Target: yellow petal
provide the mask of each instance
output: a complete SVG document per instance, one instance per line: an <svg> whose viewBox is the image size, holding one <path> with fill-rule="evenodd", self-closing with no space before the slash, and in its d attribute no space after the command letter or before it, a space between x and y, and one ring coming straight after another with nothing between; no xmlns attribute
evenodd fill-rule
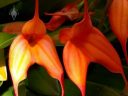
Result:
<svg viewBox="0 0 128 96"><path fill-rule="evenodd" d="M85 96L86 80L87 70L89 62L89 59L83 54L81 50L74 45L69 41L66 45L64 49L63 55L64 65L67 73L69 77L79 88L82 94L82 96Z"/></svg>
<svg viewBox="0 0 128 96"><path fill-rule="evenodd" d="M5 63L4 54L4 50L2 49L0 49L0 81L4 81L7 80L7 72Z"/></svg>
<svg viewBox="0 0 128 96"><path fill-rule="evenodd" d="M36 45L32 47L33 56L36 62L37 63L45 68L46 68L46 69L50 75L54 78L58 79L60 82L62 89L62 96L64 95L63 90L64 92L63 87L63 83L62 85L63 81L63 70L61 64L59 60L59 56L58 58L57 53L54 45L53 42L49 36L45 35L44 35L42 39L38 41Z"/></svg>
<svg viewBox="0 0 128 96"><path fill-rule="evenodd" d="M27 74L27 71L32 62L31 61L31 57L30 48L27 41L26 41L22 35L21 35L17 37L13 42L10 49L9 54L9 69L11 73L11 75L13 82L15 93L16 96L18 96L18 83L26 78Z"/></svg>
<svg viewBox="0 0 128 96"><path fill-rule="evenodd" d="M1 66L0 69L0 81L6 81L7 79L7 73L6 66Z"/></svg>

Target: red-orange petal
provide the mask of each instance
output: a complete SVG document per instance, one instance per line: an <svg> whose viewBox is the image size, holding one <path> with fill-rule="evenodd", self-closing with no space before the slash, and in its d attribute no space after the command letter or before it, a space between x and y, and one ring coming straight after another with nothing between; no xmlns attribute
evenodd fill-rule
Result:
<svg viewBox="0 0 128 96"><path fill-rule="evenodd" d="M91 58L93 62L96 62L102 65L108 69L110 71L114 73L120 73L122 76L127 87L127 81L123 71L122 65L119 57L116 51L110 43L105 37L97 28L93 27L92 29L92 33L91 31L90 34L86 37L86 41L80 46L82 51L84 52ZM85 49L86 51L86 52L84 51ZM79 44L78 45L79 47Z"/></svg>
<svg viewBox="0 0 128 96"><path fill-rule="evenodd" d="M2 31L10 34L20 34L22 30L22 28L24 24L24 22L15 22L6 24L5 25Z"/></svg>
<svg viewBox="0 0 128 96"><path fill-rule="evenodd" d="M83 20L79 22L74 24L72 27L68 28L64 28L60 30L59 39L62 44L65 44L68 40L72 40L78 42L82 42L80 41L84 42L83 41L82 39L86 39L86 35L87 37L92 27L91 23L89 23L91 22L87 23L88 19L87 22L84 18Z"/></svg>
<svg viewBox="0 0 128 96"><path fill-rule="evenodd" d="M76 18L80 17L80 14L78 9L76 5L77 4L72 4L74 3L70 4L69 4L64 7L61 11L53 13L46 13L46 15L53 15L53 16L49 22L47 23L46 24L46 28L51 31L53 31L57 29L59 27L68 19L72 21L73 20L78 19Z"/></svg>
<svg viewBox="0 0 128 96"><path fill-rule="evenodd" d="M59 27L66 21L66 17L64 16L53 16L49 22L45 24L47 29L51 31L53 31L57 29Z"/></svg>
<svg viewBox="0 0 128 96"><path fill-rule="evenodd" d="M82 96L85 96L86 88L85 90L86 86L86 80L87 70L89 62L89 60L77 46L72 43L73 42L68 41L65 46L64 48L63 55L64 65L67 73L70 79L77 85L81 92Z"/></svg>
<svg viewBox="0 0 128 96"><path fill-rule="evenodd" d="M69 31L68 35L65 36L70 36L66 38L70 38L70 41L73 42L74 45L81 49L81 50L84 54L92 60L90 61L96 62L102 65L108 69L110 71L116 73L120 73L122 76L125 82L126 86L128 85L127 82L126 78L124 74L120 59L116 51L112 46L110 43L105 37L99 30L92 26L91 27L91 23L90 26L88 22L87 25L85 20L84 18L81 22L77 23L70 29L68 29ZM66 40L64 35L61 39L62 40ZM67 32L66 30L65 32Z"/></svg>
<svg viewBox="0 0 128 96"><path fill-rule="evenodd" d="M127 37L128 27L128 0L113 0L111 6L110 4L109 12L109 16L108 14L109 18L111 27L113 31L116 35L120 42L122 46L123 51L127 61L127 65L128 64L127 53L126 44L128 36Z"/></svg>
<svg viewBox="0 0 128 96"><path fill-rule="evenodd" d="M26 35L30 35L29 36L34 34L37 35L42 35L46 33L46 29L44 24L43 21L38 18L34 18L31 20L27 21L24 25L22 29L22 34Z"/></svg>
<svg viewBox="0 0 128 96"><path fill-rule="evenodd" d="M112 46L110 43L100 31L96 28L92 26L90 20L84 19L82 21L77 23L70 29L68 29L69 31L68 35L66 35L61 38L62 41L66 40L65 37L66 36L68 37L66 38L70 38L70 40L78 47L82 49L80 50L86 50L82 52L85 52L86 56L87 56L94 62L100 63L101 64L105 67L112 72L116 73L120 73L123 77L126 84L127 86L126 78L125 78L123 70L120 59L116 51ZM65 32L67 32L66 30Z"/></svg>
<svg viewBox="0 0 128 96"><path fill-rule="evenodd" d="M11 73L11 78L12 76L13 83L15 94L17 96L18 96L18 86L19 82L25 79L27 75L27 71L29 67L32 63L31 59L31 55L30 48L27 41L26 41L22 35L19 35L13 42L10 48L9 55L9 69Z"/></svg>
<svg viewBox="0 0 128 96"><path fill-rule="evenodd" d="M30 20L25 23L22 29L22 34L27 36L34 37L39 36L40 37L47 32L46 31L46 30L44 22L39 18L39 15L38 10L39 12L38 7L39 7L38 4L38 0L35 0L35 13L33 19Z"/></svg>
<svg viewBox="0 0 128 96"><path fill-rule="evenodd" d="M67 56L71 53L71 51L73 55L75 52L76 51L72 52L74 50L69 42L73 42L71 43L75 46L76 50L80 50L82 55L83 53L84 55L84 56L88 57L91 61L96 62L102 65L108 69L110 71L116 73L120 73L122 76L125 82L125 85L128 86L128 84L125 76L123 70L120 59L116 51L102 33L91 24L91 20L88 13L87 2L87 0L85 0L85 9L84 16L83 20L77 23L70 29L67 30L72 30L67 33L71 35L69 35L65 34L68 36L72 35L72 36L66 45L64 49L63 57L64 56L65 56L64 59L65 64L69 65L66 69L68 74L72 81L76 77L70 77L72 76L71 72L69 71L68 71L70 67L73 68L70 63L70 66L67 62L70 61L70 58L74 58L73 57L74 55ZM74 61L75 62L78 62L76 61L78 57L80 59L78 56ZM65 37L66 36L62 36L65 38L62 38L66 40ZM71 59L72 63L73 61L73 60ZM70 48L69 46L70 44ZM69 75L71 74L71 76ZM86 73L85 74L86 76Z"/></svg>
<svg viewBox="0 0 128 96"><path fill-rule="evenodd" d="M61 64L59 60L59 58L56 51L55 47L52 40L51 39L48 35L44 35L42 39L38 41L36 45L32 47L32 50L34 58L37 64L38 64L44 67L52 77L58 79L60 82L62 89L62 95L60 96L64 96L64 92L63 79L63 69Z"/></svg>
<svg viewBox="0 0 128 96"><path fill-rule="evenodd" d="M61 10L62 14L63 15L65 15L70 21L71 19L71 21L76 19L80 17L80 15L77 5L74 3L70 3L72 4L68 4L65 8Z"/></svg>
<svg viewBox="0 0 128 96"><path fill-rule="evenodd" d="M60 11L59 12L51 13L44 13L47 15L60 16L64 16L68 18L68 19L72 21L78 18L78 16L79 18L81 14L80 14L76 4L68 4L67 6Z"/></svg>
<svg viewBox="0 0 128 96"><path fill-rule="evenodd" d="M69 40L70 40L72 36L71 32L71 28L63 28L62 30L61 28L59 35L59 39L62 44L64 44Z"/></svg>

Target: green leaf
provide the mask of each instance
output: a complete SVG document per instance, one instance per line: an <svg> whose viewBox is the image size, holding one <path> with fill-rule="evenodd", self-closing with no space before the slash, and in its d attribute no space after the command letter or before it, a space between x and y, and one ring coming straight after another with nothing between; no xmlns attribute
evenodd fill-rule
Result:
<svg viewBox="0 0 128 96"><path fill-rule="evenodd" d="M18 91L19 95L20 96L37 96L37 93L36 95L31 91L27 88L26 84L27 80L25 80L21 82L20 83L18 87L19 93ZM39 96L39 95L38 94L38 96Z"/></svg>
<svg viewBox="0 0 128 96"><path fill-rule="evenodd" d="M37 93L42 95L55 96L59 96L60 92L60 86L58 82L58 80L56 80L50 77L46 71L47 70L45 70L41 67L37 65L34 66L29 70L28 75L28 88L33 91Z"/></svg>
<svg viewBox="0 0 128 96"><path fill-rule="evenodd" d="M14 96L13 93L13 87L10 87L7 91L2 94L2 96Z"/></svg>
<svg viewBox="0 0 128 96"><path fill-rule="evenodd" d="M74 83L67 79L65 79L65 96L80 96L81 95L80 91L76 86Z"/></svg>
<svg viewBox="0 0 128 96"><path fill-rule="evenodd" d="M19 96L40 96L37 94L35 95L33 92L28 89L27 88L25 84L25 80L21 82L18 87L19 91ZM13 87L8 87L10 88L1 95L3 96L14 96L14 91Z"/></svg>
<svg viewBox="0 0 128 96"><path fill-rule="evenodd" d="M20 0L1 0L0 3L0 8L4 7L8 5L16 2Z"/></svg>
<svg viewBox="0 0 128 96"><path fill-rule="evenodd" d="M104 85L92 82L89 82L88 80L87 85L87 96L120 96L120 94L116 91L111 88Z"/></svg>
<svg viewBox="0 0 128 96"><path fill-rule="evenodd" d="M87 89L86 93L87 95L85 96L120 96L120 94L116 91L110 87L108 87L108 86L93 82L89 81L87 81ZM70 80L66 79L65 82L65 96L81 96L81 94L79 90L75 85L76 84L73 84Z"/></svg>
<svg viewBox="0 0 128 96"><path fill-rule="evenodd" d="M0 86L2 86L3 82L1 80L0 82Z"/></svg>
<svg viewBox="0 0 128 96"><path fill-rule="evenodd" d="M0 48L4 48L10 45L15 37L17 35L5 33L4 32L0 32Z"/></svg>
<svg viewBox="0 0 128 96"><path fill-rule="evenodd" d="M26 84L25 86L26 82L24 82L27 80L25 80L21 82L20 82L18 86L18 92L19 96L26 96L27 95L27 91L28 91L26 88Z"/></svg>
<svg viewBox="0 0 128 96"><path fill-rule="evenodd" d="M3 28L5 25L4 24L0 24L0 32L2 32Z"/></svg>
<svg viewBox="0 0 128 96"><path fill-rule="evenodd" d="M0 81L4 81L7 80L7 73L5 61L4 54L4 50L2 49L0 49Z"/></svg>
<svg viewBox="0 0 128 96"><path fill-rule="evenodd" d="M126 77L128 78L128 66L123 66Z"/></svg>
<svg viewBox="0 0 128 96"><path fill-rule="evenodd" d="M102 66L100 65L92 65L92 68L88 75L88 78L86 78L90 81L105 85L114 89L119 92L123 92L122 91L124 87L124 82L122 76L119 74L115 74L110 72Z"/></svg>

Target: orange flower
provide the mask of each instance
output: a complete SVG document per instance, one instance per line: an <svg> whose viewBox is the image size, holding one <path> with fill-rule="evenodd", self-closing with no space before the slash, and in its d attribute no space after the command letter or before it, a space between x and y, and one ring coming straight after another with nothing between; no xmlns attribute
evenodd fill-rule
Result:
<svg viewBox="0 0 128 96"><path fill-rule="evenodd" d="M12 44L10 48L9 55L9 67L11 74L13 82L15 93L16 96L18 96L18 85L20 81L24 80L27 76L27 71L30 66L35 63L36 63L44 67L52 77L58 79L60 82L62 89L62 96L64 96L63 81L63 70L61 64L57 55L57 53L53 42L50 37L46 34L46 31L44 23L39 19L38 12L38 0L36 0L36 5L34 18L25 23L24 27L23 25L22 33L16 37Z"/></svg>
<svg viewBox="0 0 128 96"><path fill-rule="evenodd" d="M60 26L67 20L68 20L68 19L72 21L73 20L77 19L80 15L79 11L76 5L77 4L68 4L67 6L66 4L66 8L65 6L61 11L53 13L46 13L46 15L53 15L53 16L49 22L47 23L46 24L46 28L51 31L54 31L55 30Z"/></svg>
<svg viewBox="0 0 128 96"><path fill-rule="evenodd" d="M113 0L110 6L109 11L109 18L111 27L113 31L119 40L122 46L123 51L126 59L127 60L127 64L128 64L128 60L127 51L126 45L128 37L128 0Z"/></svg>
<svg viewBox="0 0 128 96"><path fill-rule="evenodd" d="M67 73L70 79L77 85L81 92L82 96L85 96L86 80L87 70L90 62L95 62L100 64L105 67L110 71L116 73L120 73L122 76L125 82L125 83L127 87L127 81L125 76L123 70L120 59L116 51L105 37L97 28L92 25L90 17L88 12L87 1L88 0L84 0L84 16L83 20L77 23L71 28L66 28L60 31L60 40L62 43L66 43L65 48L64 46L63 57L64 65Z"/></svg>

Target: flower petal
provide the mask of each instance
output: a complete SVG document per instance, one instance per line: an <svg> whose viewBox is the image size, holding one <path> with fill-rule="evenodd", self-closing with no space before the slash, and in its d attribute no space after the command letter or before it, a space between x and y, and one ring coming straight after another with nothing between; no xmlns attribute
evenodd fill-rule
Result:
<svg viewBox="0 0 128 96"><path fill-rule="evenodd" d="M113 0L112 4L110 5L109 12L109 18L111 26L111 27L113 31L116 35L120 42L122 46L123 51L127 61L127 65L128 64L127 53L126 44L127 40L128 36L127 38L128 26L128 0Z"/></svg>
<svg viewBox="0 0 128 96"><path fill-rule="evenodd" d="M71 32L71 28L64 28L60 31L59 35L59 39L62 44L64 44L69 40L70 40L72 35Z"/></svg>
<svg viewBox="0 0 128 96"><path fill-rule="evenodd" d="M82 96L85 96L86 80L87 70L89 62L89 60L82 52L82 51L69 41L70 42L67 42L64 48L63 56L64 64L66 71L70 79L77 85L80 90L82 94Z"/></svg>
<svg viewBox="0 0 128 96"><path fill-rule="evenodd" d="M37 35L42 35L46 33L46 29L44 24L42 20L41 20L37 17L35 18L34 18L30 20L25 23L22 29L22 33L25 35L29 35L30 36L34 34Z"/></svg>
<svg viewBox="0 0 128 96"><path fill-rule="evenodd" d="M72 40L78 42L76 41L80 42L84 40L82 39L86 39L86 37L87 37L89 33L92 28L92 26L90 22L88 23L87 24L88 19L86 22L86 19L83 19L83 20L79 22L74 24L73 27L69 28L64 28L60 30L59 39L61 43L65 44L68 40Z"/></svg>
<svg viewBox="0 0 128 96"><path fill-rule="evenodd" d="M5 25L2 31L10 34L17 34L21 33L23 25L24 25L24 22L15 22L6 24Z"/></svg>
<svg viewBox="0 0 128 96"><path fill-rule="evenodd" d="M7 69L6 68L4 54L4 50L2 49L0 49L0 81L6 81L7 79Z"/></svg>
<svg viewBox="0 0 128 96"><path fill-rule="evenodd" d="M64 16L53 16L49 22L45 24L47 29L51 31L53 31L57 29L59 27L66 21L66 17Z"/></svg>
<svg viewBox="0 0 128 96"><path fill-rule="evenodd" d="M63 56L64 60L64 64L66 68L66 70L71 80L77 85L80 85L76 83L79 83L77 79L78 77L76 76L79 76L79 71L76 73L77 71L74 72L74 70L78 70L80 69L80 73L81 71L81 70L85 70L86 73L83 73L85 76L87 72L87 68L81 67L79 68L77 65L77 67L74 65L73 64L79 65L80 66L88 64L86 57L88 57L90 61L96 62L102 65L108 69L110 71L116 73L120 73L122 76L124 80L126 86L127 88L128 84L124 73L123 70L120 59L117 53L110 43L101 32L92 25L90 17L88 11L88 7L87 0L84 0L84 16L83 20L77 23L70 29L67 30L71 30L68 36L72 35L72 36L68 42L67 42L65 47L64 50ZM81 59L79 56L80 53ZM78 67L79 69L74 69L77 68ZM86 62L83 64L81 63ZM65 35L64 38L65 40ZM82 95L84 96L83 93ZM75 73L73 74L71 73ZM74 79L75 77L76 79ZM70 43L71 42L73 43ZM73 55L70 55L71 54ZM82 59L83 58L85 59ZM76 67L73 67L74 66Z"/></svg>
<svg viewBox="0 0 128 96"><path fill-rule="evenodd" d="M27 74L27 71L29 67L32 63L31 58L30 48L27 41L26 41L22 35L19 35L13 42L10 48L9 55L9 69L11 73L11 75L13 82L15 93L16 96L18 96L18 83L26 78Z"/></svg>
<svg viewBox="0 0 128 96"><path fill-rule="evenodd" d="M72 3L67 5L61 10L61 11L53 13L46 13L46 15L53 15L53 16L49 22L47 23L46 24L46 28L51 31L53 31L57 29L59 27L68 19L72 21L78 18L78 16L79 18L81 14L80 14L78 9L76 5L77 4Z"/></svg>
<svg viewBox="0 0 128 96"><path fill-rule="evenodd" d="M60 82L62 89L62 96L64 96L63 81L63 70L61 64L59 60L59 57L57 55L57 51L56 53L55 47L52 40L51 39L48 35L44 35L44 36L40 41L39 40L35 46L33 46L32 50L34 58L35 58L36 63L37 63L45 68L46 68L46 69L50 75L54 78L58 79Z"/></svg>
<svg viewBox="0 0 128 96"><path fill-rule="evenodd" d="M62 9L61 11L53 13L44 13L47 15L60 16L65 16L70 20L72 21L76 19L80 16L79 9L78 11L77 5L72 3L73 4L69 4Z"/></svg>
<svg viewBox="0 0 128 96"><path fill-rule="evenodd" d="M6 81L7 79L7 73L6 66L1 66L0 69L0 81Z"/></svg>
<svg viewBox="0 0 128 96"><path fill-rule="evenodd" d="M119 57L116 51L105 37L98 29L93 27L92 31L86 39L85 43L83 43L83 47L81 44L81 50L85 50L86 48L86 52L84 51L82 51L89 55L93 62L96 62L104 66L105 67L110 71L114 73L120 73L122 76L124 80L126 85L127 85L127 81L123 71L122 65ZM80 46L79 43L78 45Z"/></svg>
<svg viewBox="0 0 128 96"><path fill-rule="evenodd" d="M36 0L35 1L35 13L33 18L25 23L22 29L22 34L25 34L23 35L27 37L25 38L27 38L31 37L29 38L33 37L42 37L42 35L46 33L46 30L44 22L39 18L39 12L38 8L39 6L38 2L40 1ZM34 36L33 35L34 33Z"/></svg>
<svg viewBox="0 0 128 96"><path fill-rule="evenodd" d="M97 29L92 26L91 21L88 14L86 12L86 17L81 21L77 23L70 29L67 30L72 30L67 34L71 34L66 36L68 36L72 35L72 37L70 39L73 43L83 51L86 56L87 56L94 62L100 63L101 64L105 67L110 71L116 73L120 73L123 77L126 85L128 85L127 82L126 78L124 74L120 59L117 53L110 43L109 42L101 32ZM63 39L65 39L64 37Z"/></svg>

